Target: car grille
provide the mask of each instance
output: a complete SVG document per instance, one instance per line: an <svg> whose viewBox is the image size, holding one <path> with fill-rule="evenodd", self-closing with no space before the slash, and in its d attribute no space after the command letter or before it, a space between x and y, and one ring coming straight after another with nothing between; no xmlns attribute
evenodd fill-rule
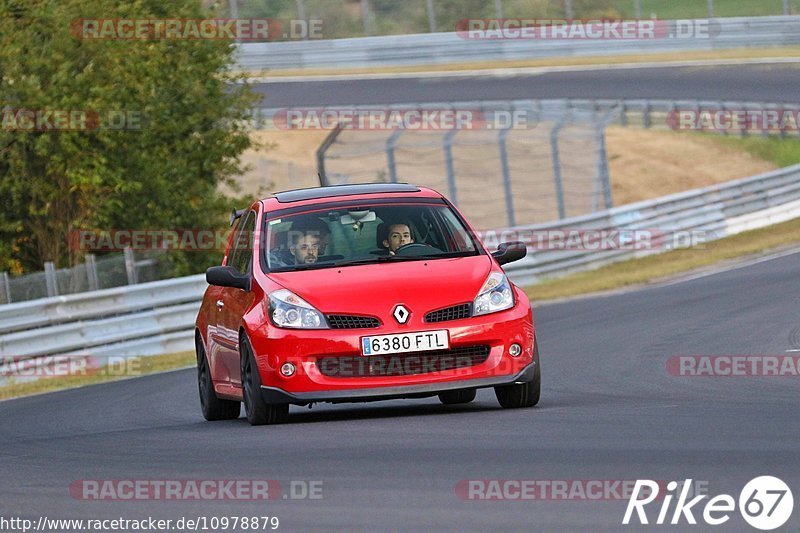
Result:
<svg viewBox="0 0 800 533"><path fill-rule="evenodd" d="M380 322L377 318L365 316L347 315L327 315L326 318L330 327L333 329L358 329L375 328L380 326Z"/></svg>
<svg viewBox="0 0 800 533"><path fill-rule="evenodd" d="M321 357L317 359L316 366L322 374L328 377L360 377L399 376L429 373L469 367L481 364L487 360L490 352L490 347L486 345L472 345L443 350L376 356Z"/></svg>
<svg viewBox="0 0 800 533"><path fill-rule="evenodd" d="M440 322L461 319L470 317L472 314L472 303L465 303L429 312L425 317L425 322L431 323L436 322Z"/></svg>

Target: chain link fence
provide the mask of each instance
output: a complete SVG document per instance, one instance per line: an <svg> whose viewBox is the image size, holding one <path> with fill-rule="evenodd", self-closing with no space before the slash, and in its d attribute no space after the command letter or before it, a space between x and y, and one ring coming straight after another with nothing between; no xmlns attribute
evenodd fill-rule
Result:
<svg viewBox="0 0 800 533"><path fill-rule="evenodd" d="M501 110L508 116L526 116L524 127L498 127L491 118L479 129L452 129L441 131L424 131L401 129L374 131L348 129L334 130L318 152L320 176L323 184L385 182L409 182L433 188L447 195L478 228L494 228L543 222L581 215L612 207L605 141L605 125L619 119L617 107L599 111L570 108L566 102L550 102L551 108L544 107L542 101L481 103L481 116L496 118ZM454 109L468 109L471 104L449 104ZM359 106L360 112L369 113L369 106Z"/></svg>
<svg viewBox="0 0 800 533"><path fill-rule="evenodd" d="M224 16L247 18L272 18L284 20L322 20L322 38L328 39L380 35L395 35L454 31L458 21L469 18L571 19L602 18L636 18L681 19L725 17L739 17L800 14L800 0L402 0L269 0L229 0L222 6ZM286 35L287 39L308 37L308 35Z"/></svg>
<svg viewBox="0 0 800 533"><path fill-rule="evenodd" d="M78 293L164 279L170 276L163 252L146 252L127 249L123 253L97 257L91 254L86 255L85 262L70 268L56 269L51 261L44 264L45 271L18 276L11 276L6 272L0 272L0 305L48 297Z"/></svg>

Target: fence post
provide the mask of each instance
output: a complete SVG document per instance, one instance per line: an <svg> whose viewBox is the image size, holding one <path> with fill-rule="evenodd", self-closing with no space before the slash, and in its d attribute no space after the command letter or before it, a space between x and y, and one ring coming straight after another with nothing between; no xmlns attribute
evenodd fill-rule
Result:
<svg viewBox="0 0 800 533"><path fill-rule="evenodd" d="M433 4L433 0L426 0L426 6L429 25L429 33L436 33L436 21L434 8Z"/></svg>
<svg viewBox="0 0 800 533"><path fill-rule="evenodd" d="M566 120L566 117L562 117L553 127L551 131L550 138L553 172L559 220L566 218L566 214L564 200L564 196L561 172L560 157L558 143L558 135Z"/></svg>
<svg viewBox="0 0 800 533"><path fill-rule="evenodd" d="M6 271L3 271L2 274L3 285L5 294L5 303L12 303L12 300L10 286L10 282L8 274Z"/></svg>
<svg viewBox="0 0 800 533"><path fill-rule="evenodd" d="M97 274L96 258L95 258L94 254L87 254L85 258L85 264L89 289L90 291L99 290L99 280Z"/></svg>
<svg viewBox="0 0 800 533"><path fill-rule="evenodd" d="M56 274L55 270L54 263L50 261L44 262L44 271L45 275L47 296L49 297L58 296L58 290Z"/></svg>
<svg viewBox="0 0 800 533"><path fill-rule="evenodd" d="M503 11L502 0L494 0L495 12L495 14L496 18L501 19L503 18Z"/></svg>
<svg viewBox="0 0 800 533"><path fill-rule="evenodd" d="M641 19L642 17L641 4L641 0L635 0L634 4L635 14L635 18L637 19Z"/></svg>
<svg viewBox="0 0 800 533"><path fill-rule="evenodd" d="M651 102L648 100L646 100L645 103L643 118L643 124L645 129L649 129L652 125L651 116Z"/></svg>
<svg viewBox="0 0 800 533"><path fill-rule="evenodd" d="M304 0L296 0L296 6L298 15L298 19L307 22L307 18ZM304 32L303 39L308 41L309 37L308 32Z"/></svg>
<svg viewBox="0 0 800 533"><path fill-rule="evenodd" d="M370 13L369 0L360 0L361 12L363 21L364 33L365 36L372 36L372 31L370 17Z"/></svg>
<svg viewBox="0 0 800 533"><path fill-rule="evenodd" d="M444 144L445 160L447 172L447 177L449 192L449 199L456 205L458 205L456 188L454 164L452 154L452 142L459 129L452 129L443 137Z"/></svg>
<svg viewBox="0 0 800 533"><path fill-rule="evenodd" d="M605 209L609 209L613 207L612 196L605 138L605 125L598 122L596 131L598 151L598 179L604 196Z"/></svg>
<svg viewBox="0 0 800 533"><path fill-rule="evenodd" d="M573 17L572 0L564 0L565 16L566 19L573 19Z"/></svg>
<svg viewBox="0 0 800 533"><path fill-rule="evenodd" d="M506 210L508 214L508 223L510 227L516 226L512 192L506 142L506 138L512 129L509 127L500 130L498 140L505 198Z"/></svg>
<svg viewBox="0 0 800 533"><path fill-rule="evenodd" d="M326 174L325 163L325 154L328 149L335 141L341 131L341 127L338 124L328 135L319 147L316 152L318 175L320 182L320 186L327 186L328 182Z"/></svg>
<svg viewBox="0 0 800 533"><path fill-rule="evenodd" d="M708 7L708 17L710 18L714 18L714 0L709 0L707 1Z"/></svg>
<svg viewBox="0 0 800 533"><path fill-rule="evenodd" d="M133 251L129 246L124 249L124 259L127 276L129 285L138 284L135 260Z"/></svg>
<svg viewBox="0 0 800 533"><path fill-rule="evenodd" d="M783 0L783 15L789 15L790 13L790 4L789 0Z"/></svg>
<svg viewBox="0 0 800 533"><path fill-rule="evenodd" d="M391 183L397 183L398 179L397 175L395 155L395 147L398 139L405 130L401 128L397 128L392 133L387 140L386 147L387 161L390 180Z"/></svg>

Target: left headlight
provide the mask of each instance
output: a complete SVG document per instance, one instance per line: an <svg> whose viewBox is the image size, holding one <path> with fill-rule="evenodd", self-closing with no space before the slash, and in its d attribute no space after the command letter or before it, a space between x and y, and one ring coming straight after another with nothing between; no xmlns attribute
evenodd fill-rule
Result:
<svg viewBox="0 0 800 533"><path fill-rule="evenodd" d="M483 315L501 311L508 309L514 306L515 302L513 292L509 283L505 275L497 272L493 272L487 278L473 304L473 316Z"/></svg>
<svg viewBox="0 0 800 533"><path fill-rule="evenodd" d="M272 321L276 326L286 328L309 329L328 329L328 325L324 315L310 304L295 294L286 289L280 289L269 294L269 315Z"/></svg>

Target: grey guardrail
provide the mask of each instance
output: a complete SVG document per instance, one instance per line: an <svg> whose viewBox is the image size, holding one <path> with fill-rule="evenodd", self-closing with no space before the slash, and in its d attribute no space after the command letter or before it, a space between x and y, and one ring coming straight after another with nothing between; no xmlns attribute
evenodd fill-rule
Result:
<svg viewBox="0 0 800 533"><path fill-rule="evenodd" d="M748 47L783 46L800 44L800 16L768 16L711 19L709 37L677 38L580 40L576 39L543 40L527 39L479 40L464 39L455 32L339 39L240 44L237 54L237 66L243 70L271 70L356 67L371 68L410 65L431 65L477 61L501 61L555 57L590 56L709 50ZM674 28L677 21L665 21L668 27Z"/></svg>
<svg viewBox="0 0 800 533"><path fill-rule="evenodd" d="M679 232L695 232L708 241L791 219L800 216L800 164L775 171L718 185L702 188L618 207L605 211L563 220L559 222L513 228L510 234L534 234L538 232L561 231L568 235L569 230L588 231L641 230L672 234ZM588 249L535 251L522 260L509 265L506 269L510 277L518 284L534 284L543 277L561 275L580 270L592 269L620 260L667 251L657 241L652 248L592 250ZM497 234L502 235L504 230L497 230Z"/></svg>
<svg viewBox="0 0 800 533"><path fill-rule="evenodd" d="M124 356L146 356L192 349L193 327L200 300L207 286L203 274L99 291L0 306L0 355L33 358L53 355ZM589 215L544 224L494 230L496 236L514 236L537 231L600 230L619 230L700 231L708 241L800 216L800 165L727 183L618 207ZM542 277L589 269L622 259L664 251L663 246L650 249L570 250L534 250L524 259L507 266L506 272L518 284L534 283ZM2 363L0 359L0 382L4 381Z"/></svg>

